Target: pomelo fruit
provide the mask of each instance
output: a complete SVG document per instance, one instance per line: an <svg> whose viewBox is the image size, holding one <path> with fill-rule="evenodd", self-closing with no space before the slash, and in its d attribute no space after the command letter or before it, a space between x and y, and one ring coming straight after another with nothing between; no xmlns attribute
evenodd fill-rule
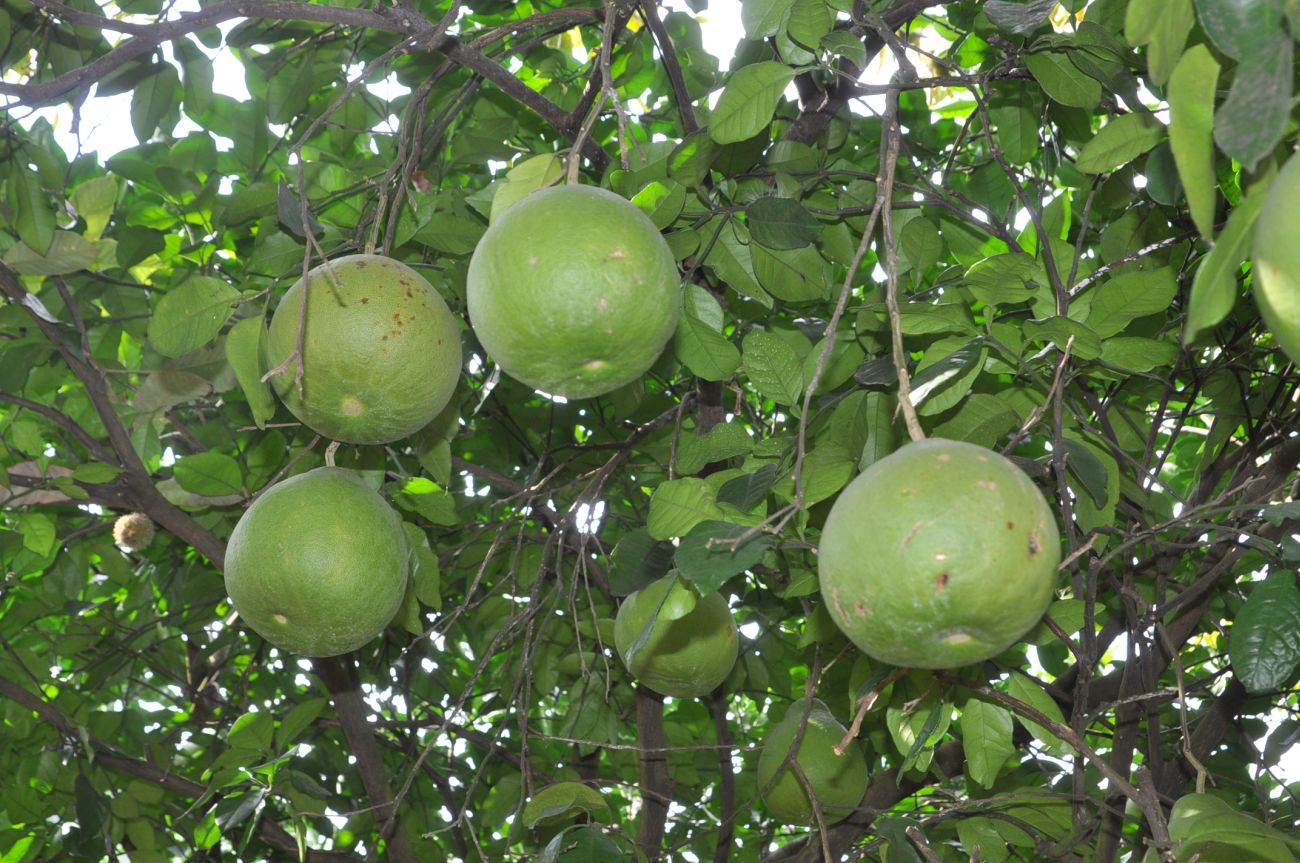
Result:
<svg viewBox="0 0 1300 863"><path fill-rule="evenodd" d="M1274 179L1257 219L1254 230L1253 249L1254 278L1253 293L1262 317L1277 343L1292 361L1300 364L1300 245L1296 239L1296 213L1300 211L1300 157L1293 155Z"/></svg>
<svg viewBox="0 0 1300 863"><path fill-rule="evenodd" d="M820 700L813 699L796 759L814 793L826 824L835 823L847 817L863 799L868 782L868 772L864 755L857 740L851 740L842 757L831 748L844 738L846 729ZM757 766L758 789L767 788L793 747L795 735L803 718L806 701L801 699L793 703L779 722L767 733ZM794 770L788 764L775 782L762 796L765 804L774 816L788 824L801 825L815 821L813 809L806 789Z"/></svg>
<svg viewBox="0 0 1300 863"><path fill-rule="evenodd" d="M615 646L628 671L643 685L660 694L681 698L697 697L711 692L729 675L738 657L738 638L736 625L724 598L717 591L696 598L673 576L667 576L628 596L618 610L615 621ZM648 622L654 620L640 648L632 652Z"/></svg>
<svg viewBox="0 0 1300 863"><path fill-rule="evenodd" d="M820 589L830 615L851 641L872 658L903 667L950 668L981 661L1005 651L1038 622L1052 599L1060 556L1059 534L1052 511L1032 481L1009 460L990 450L968 443L933 438L909 444L867 468L841 492L825 522L819 548Z"/></svg>
<svg viewBox="0 0 1300 863"><path fill-rule="evenodd" d="M326 466L281 481L261 495L242 516L228 540L224 583L236 609L248 626L272 644L287 651L309 657L330 656L352 651L370 641L387 626L402 602L409 575L409 550L401 520L391 506L352 471Z"/></svg>
<svg viewBox="0 0 1300 863"><path fill-rule="evenodd" d="M380 444L400 439L422 428L449 403L459 377L462 357L458 327L444 300L420 274L403 263L378 255L351 255L319 265L288 289L272 317L267 350L268 368L278 367L296 348L303 290L308 290L304 337L303 384L301 392L295 383L297 361L270 380L274 389L289 410L308 427L329 439L356 444Z"/></svg>
<svg viewBox="0 0 1300 863"><path fill-rule="evenodd" d="M588 186L566 185L535 192L505 211L486 231L473 253L466 280L470 324L485 349L507 374L541 391L574 399L605 394L639 377L650 368L675 330L681 299L680 277L670 248L649 218L635 205L614 193Z"/></svg>

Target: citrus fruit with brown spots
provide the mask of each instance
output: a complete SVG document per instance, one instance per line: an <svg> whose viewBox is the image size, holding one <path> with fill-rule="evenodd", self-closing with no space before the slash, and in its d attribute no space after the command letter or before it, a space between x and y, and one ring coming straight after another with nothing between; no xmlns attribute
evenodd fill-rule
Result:
<svg viewBox="0 0 1300 863"><path fill-rule="evenodd" d="M643 685L660 694L682 698L696 697L709 693L728 677L738 657L738 638L736 625L724 598L716 591L697 597L674 576L667 576L628 596L620 607L615 620L615 646L628 671Z"/></svg>
<svg viewBox="0 0 1300 863"><path fill-rule="evenodd" d="M831 616L852 642L873 658L902 667L952 668L988 659L1006 650L1038 622L1052 599L1060 556L1060 539L1053 513L1032 481L1007 458L974 444L939 439L911 443L870 466L842 491L824 524L819 551L820 590Z"/></svg>
<svg viewBox="0 0 1300 863"><path fill-rule="evenodd" d="M378 255L355 255L339 258L316 267L287 290L272 318L268 342L268 366L274 369L292 355L297 345L303 291L308 295L303 334L303 378L301 392L296 384L297 359L271 380L274 389L289 410L308 427L327 438L348 443L377 444L401 439L425 426L451 400L461 369L461 348L457 323L443 299L419 273L401 262Z"/></svg>
<svg viewBox="0 0 1300 863"><path fill-rule="evenodd" d="M1253 243L1253 257L1256 275L1253 290L1257 306L1275 341L1292 361L1300 363L1300 245L1296 241L1296 213L1300 211L1300 157L1293 155L1274 179L1257 219Z"/></svg>
<svg viewBox="0 0 1300 863"><path fill-rule="evenodd" d="M323 467L281 481L262 494L243 515L228 540L224 583L236 609L247 625L273 645L302 656L332 656L359 648L384 630L401 605L409 575L409 550L401 520L392 507L354 472L340 468Z"/></svg>
<svg viewBox="0 0 1300 863"><path fill-rule="evenodd" d="M842 756L832 749L846 736L846 730L821 700L813 699L796 759L816 798L824 820L828 825L846 818L862 800L868 783L868 771L864 755L856 739L850 741ZM793 703L779 722L767 733L757 766L757 780L765 805L774 816L788 824L801 825L815 822L814 813L806 787L790 765L786 765L774 783L768 787L793 748L795 736L804 717L806 701L801 699Z"/></svg>
<svg viewBox="0 0 1300 863"><path fill-rule="evenodd" d="M487 230L472 255L466 284L470 324L483 347L507 374L542 392L573 398L596 397L637 379L650 368L675 330L681 298L680 279L672 253L656 227L636 205L608 191L588 186L567 185L535 192L505 211Z"/></svg>

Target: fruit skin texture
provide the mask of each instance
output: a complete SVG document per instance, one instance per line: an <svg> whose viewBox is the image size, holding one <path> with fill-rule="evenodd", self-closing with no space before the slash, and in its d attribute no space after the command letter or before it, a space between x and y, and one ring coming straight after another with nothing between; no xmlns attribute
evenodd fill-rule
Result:
<svg viewBox="0 0 1300 863"><path fill-rule="evenodd" d="M462 357L459 330L452 314L438 292L416 271L397 261L377 255L355 255L338 258L310 271L304 339L305 362L302 394L295 383L296 361L270 380L274 389L289 410L308 427L330 439L348 443L379 444L401 439L425 426L450 400L459 377ZM304 282L300 278L284 295L272 318L268 342L268 368L278 367L295 350Z"/></svg>
<svg viewBox="0 0 1300 863"><path fill-rule="evenodd" d="M615 646L623 663L642 685L663 695L681 698L697 697L709 693L726 679L738 658L738 636L734 620L724 598L717 591L699 597L693 609L677 619L666 619L677 599L670 595L677 579L669 575L628 596L619 609L615 621ZM647 622L660 608L664 607L643 646L629 661L628 653Z"/></svg>
<svg viewBox="0 0 1300 863"><path fill-rule="evenodd" d="M352 471L324 466L277 483L254 502L237 523L227 546L225 578L227 592L247 625L272 644L292 653L310 657L334 656L360 647L382 632L398 610L408 582L410 553L401 520L391 506Z"/></svg>
<svg viewBox="0 0 1300 863"><path fill-rule="evenodd" d="M821 592L832 618L850 640L871 657L900 667L951 668L981 661L1005 651L1038 622L1052 599L1060 556L1060 540L1053 513L1032 481L1010 461L988 449L966 443L933 438L911 443L869 467L846 487L834 504L823 529L819 553Z"/></svg>
<svg viewBox="0 0 1300 863"><path fill-rule="evenodd" d="M806 726L796 757L819 803L826 824L838 822L848 816L862 800L868 784L868 772L864 755L856 738L850 742L843 756L837 755L832 748L846 735L846 730L821 700L813 699ZM791 750L807 701L800 699L791 705L784 716L767 734L757 765L757 781L760 790L766 787ZM806 789L793 769L787 766L775 783L763 796L764 803L773 815L787 824L800 825L811 823L815 817Z"/></svg>
<svg viewBox="0 0 1300 863"><path fill-rule="evenodd" d="M570 398L587 398L607 393L641 376L655 361L676 327L681 299L680 279L671 250L653 223L633 203L601 188L568 185L535 192L510 208L490 226L475 249L467 275L467 296L470 322L480 342L506 373L541 391Z"/></svg>
<svg viewBox="0 0 1300 863"><path fill-rule="evenodd" d="M1262 317L1278 344L1293 362L1300 362L1300 245L1296 239L1296 213L1300 211L1300 156L1293 155L1274 179L1256 221L1253 245L1253 261L1256 275L1253 285L1254 296Z"/></svg>

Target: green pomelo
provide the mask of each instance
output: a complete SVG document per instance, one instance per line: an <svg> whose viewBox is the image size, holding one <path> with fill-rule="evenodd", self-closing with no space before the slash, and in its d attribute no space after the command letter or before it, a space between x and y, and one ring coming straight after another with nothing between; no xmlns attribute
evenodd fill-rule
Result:
<svg viewBox="0 0 1300 863"><path fill-rule="evenodd" d="M1253 285L1254 296L1262 317L1277 343L1292 361L1300 364L1300 244L1297 240L1296 214L1300 212L1300 156L1293 155L1274 179L1255 224L1253 246L1253 262L1255 270Z"/></svg>
<svg viewBox="0 0 1300 863"><path fill-rule="evenodd" d="M588 186L566 185L535 192L510 208L488 228L474 251L468 271L467 296L471 326L482 345L506 373L545 393L583 399L607 393L638 378L650 368L675 330L681 299L680 279L672 253L654 224L634 204L608 191Z"/></svg>
<svg viewBox="0 0 1300 863"><path fill-rule="evenodd" d="M259 497L242 516L228 542L224 583L237 611L251 629L279 648L305 656L332 656L359 648L384 630L401 605L409 575L409 550L401 520L391 506L352 471L325 466L279 482Z"/></svg>
<svg viewBox="0 0 1300 863"><path fill-rule="evenodd" d="M628 671L644 686L663 695L684 698L696 697L709 693L725 680L737 660L739 643L735 623L724 598L717 591L699 597L691 610L683 615L676 614L674 608L685 588L675 586L678 579L669 575L628 596L619 609L615 621L615 646ZM652 620L651 627L639 649L629 657L647 625Z"/></svg>
<svg viewBox="0 0 1300 863"><path fill-rule="evenodd" d="M334 260L309 271L303 346L303 379L301 392L295 382L298 362L291 362L284 371L271 379L274 389L291 412L308 427L331 440L372 445L394 441L419 430L447 405L456 387L462 360L458 324L442 298L418 272L397 261L377 255L353 255ZM304 282L301 278L285 293L272 318L268 342L268 367L275 368L293 353L296 347Z"/></svg>
<svg viewBox="0 0 1300 863"><path fill-rule="evenodd" d="M1060 556L1059 534L1052 511L1032 481L1009 460L981 446L940 439L915 441L869 467L840 493L823 527L819 553L820 590L831 616L852 642L871 657L900 667L953 668L988 659L1011 646L1039 621L1053 596Z"/></svg>
<svg viewBox="0 0 1300 863"><path fill-rule="evenodd" d="M832 750L848 733L822 701L813 699L796 759L814 793L826 824L834 823L847 818L862 800L868 784L868 771L863 752L856 739L850 742L842 757ZM806 702L801 699L791 705L784 716L767 734L757 765L757 780L759 789L769 788L762 796L765 804L773 815L787 824L804 825L814 821L814 813L807 790L794 770L788 764L772 786L767 788L793 748L795 736L803 717Z"/></svg>

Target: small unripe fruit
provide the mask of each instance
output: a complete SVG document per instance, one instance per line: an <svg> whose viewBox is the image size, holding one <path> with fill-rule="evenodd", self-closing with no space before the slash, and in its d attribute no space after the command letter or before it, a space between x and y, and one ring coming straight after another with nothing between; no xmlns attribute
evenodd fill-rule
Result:
<svg viewBox="0 0 1300 863"><path fill-rule="evenodd" d="M156 534L155 524L145 515L137 512L124 515L116 520L113 531L115 544L129 551L141 551L147 548L152 542Z"/></svg>

